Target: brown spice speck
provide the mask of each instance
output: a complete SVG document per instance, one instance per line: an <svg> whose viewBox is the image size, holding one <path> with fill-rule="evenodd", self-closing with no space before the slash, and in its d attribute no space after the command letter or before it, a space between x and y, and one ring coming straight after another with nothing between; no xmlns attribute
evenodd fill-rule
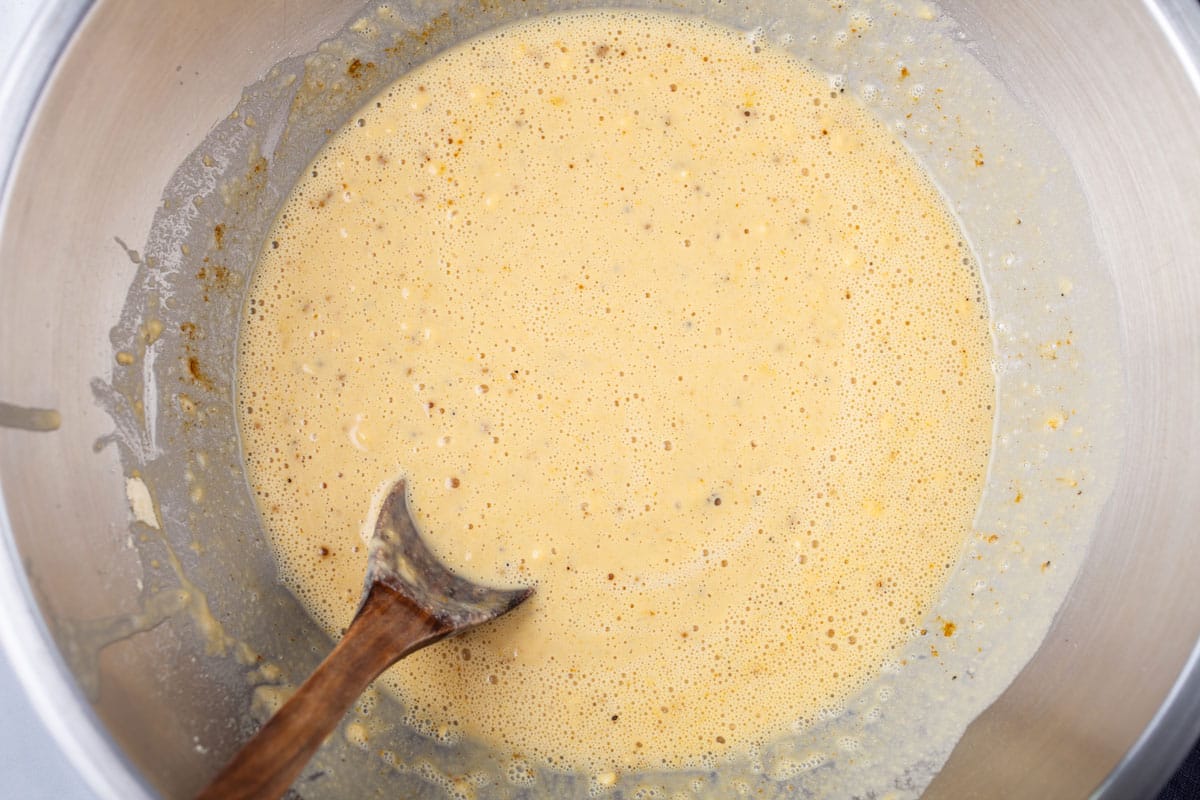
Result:
<svg viewBox="0 0 1200 800"><path fill-rule="evenodd" d="M194 356L189 356L187 363L188 370L193 380L204 387L211 390L213 386L212 382L202 369L198 357Z"/></svg>
<svg viewBox="0 0 1200 800"><path fill-rule="evenodd" d="M359 58L354 58L349 63L346 71L348 76L357 79L362 78L365 72L375 69L376 66L374 62L362 62Z"/></svg>
<svg viewBox="0 0 1200 800"><path fill-rule="evenodd" d="M227 267L220 265L214 265L210 267L201 267L196 274L196 278L203 284L204 292L204 300L208 301L210 292L223 292L229 290L236 282L236 276Z"/></svg>

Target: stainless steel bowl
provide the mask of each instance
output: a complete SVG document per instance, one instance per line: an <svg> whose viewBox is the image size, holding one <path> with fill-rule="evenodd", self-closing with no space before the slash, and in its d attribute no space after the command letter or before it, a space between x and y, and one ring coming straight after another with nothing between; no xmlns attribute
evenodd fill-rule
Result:
<svg viewBox="0 0 1200 800"><path fill-rule="evenodd" d="M204 780L215 758L187 734L201 722L232 745L238 731L222 729L240 698L211 697L198 645L165 623L104 652L97 666L106 689L93 704L68 666L62 621L116 615L137 600L140 562L128 543L124 477L112 451L92 448L113 424L93 400L88 380L111 370L110 327L121 311L132 273L129 255L113 241L144 242L163 186L212 125L234 107L243 88L284 57L310 51L358 8L359 0L277 0L256 4L219 0L201 4L68 0L44 6L0 92L0 367L0 401L60 410L64 424L52 434L0 428L0 597L6 616L0 635L35 705L70 758L102 797L186 796ZM1120 475L1081 575L1037 656L996 703L973 723L927 794L932 797L1145 797L1157 790L1200 731L1200 607L1190 593L1200 582L1200 460L1200 326L1200 9L1193 0L1063 2L962 0L945 4L973 39L990 43L979 56L1065 143L1090 204L1099 244L1117 286L1131 417Z"/></svg>

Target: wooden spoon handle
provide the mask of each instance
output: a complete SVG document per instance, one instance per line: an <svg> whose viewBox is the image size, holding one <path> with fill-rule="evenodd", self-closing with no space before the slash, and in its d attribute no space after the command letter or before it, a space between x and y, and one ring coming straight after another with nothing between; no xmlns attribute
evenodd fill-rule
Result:
<svg viewBox="0 0 1200 800"><path fill-rule="evenodd" d="M196 800L229 800L281 797L360 694L381 672L406 655L440 639L452 631L450 626L440 623L396 591L378 583L373 585L356 617L339 643L319 667L198 796Z"/></svg>

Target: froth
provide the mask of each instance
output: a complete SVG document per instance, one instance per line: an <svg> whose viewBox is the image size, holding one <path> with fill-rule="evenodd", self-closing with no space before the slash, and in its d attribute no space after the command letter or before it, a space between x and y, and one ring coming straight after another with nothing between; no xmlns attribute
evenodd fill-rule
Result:
<svg viewBox="0 0 1200 800"><path fill-rule="evenodd" d="M409 476L413 512L434 549L455 569L482 582L537 585L535 599L496 624L420 652L386 675L416 727L449 742L466 735L523 755L511 775L526 775L523 758L600 775L616 770L709 765L818 718L872 678L918 626L962 548L981 491L992 425L989 329L974 264L934 187L885 127L803 65L754 37L689 17L606 11L544 17L495 31L441 55L398 81L332 138L286 203L255 274L239 343L239 411L247 468L285 579L319 621L336 634L357 604L366 555L362 537L373 493L400 474Z"/></svg>

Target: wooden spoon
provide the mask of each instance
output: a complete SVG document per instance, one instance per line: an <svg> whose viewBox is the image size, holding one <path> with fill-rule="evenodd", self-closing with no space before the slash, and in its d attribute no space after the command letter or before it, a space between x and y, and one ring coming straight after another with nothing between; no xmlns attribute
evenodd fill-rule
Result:
<svg viewBox="0 0 1200 800"><path fill-rule="evenodd" d="M501 590L480 586L453 575L426 547L409 515L405 497L405 484L401 479L391 488L381 507L371 542L362 603L345 635L317 669L198 796L196 800L235 800L239 798L279 798L293 781L360 694L385 669L412 652L507 613L529 597L533 589Z"/></svg>

